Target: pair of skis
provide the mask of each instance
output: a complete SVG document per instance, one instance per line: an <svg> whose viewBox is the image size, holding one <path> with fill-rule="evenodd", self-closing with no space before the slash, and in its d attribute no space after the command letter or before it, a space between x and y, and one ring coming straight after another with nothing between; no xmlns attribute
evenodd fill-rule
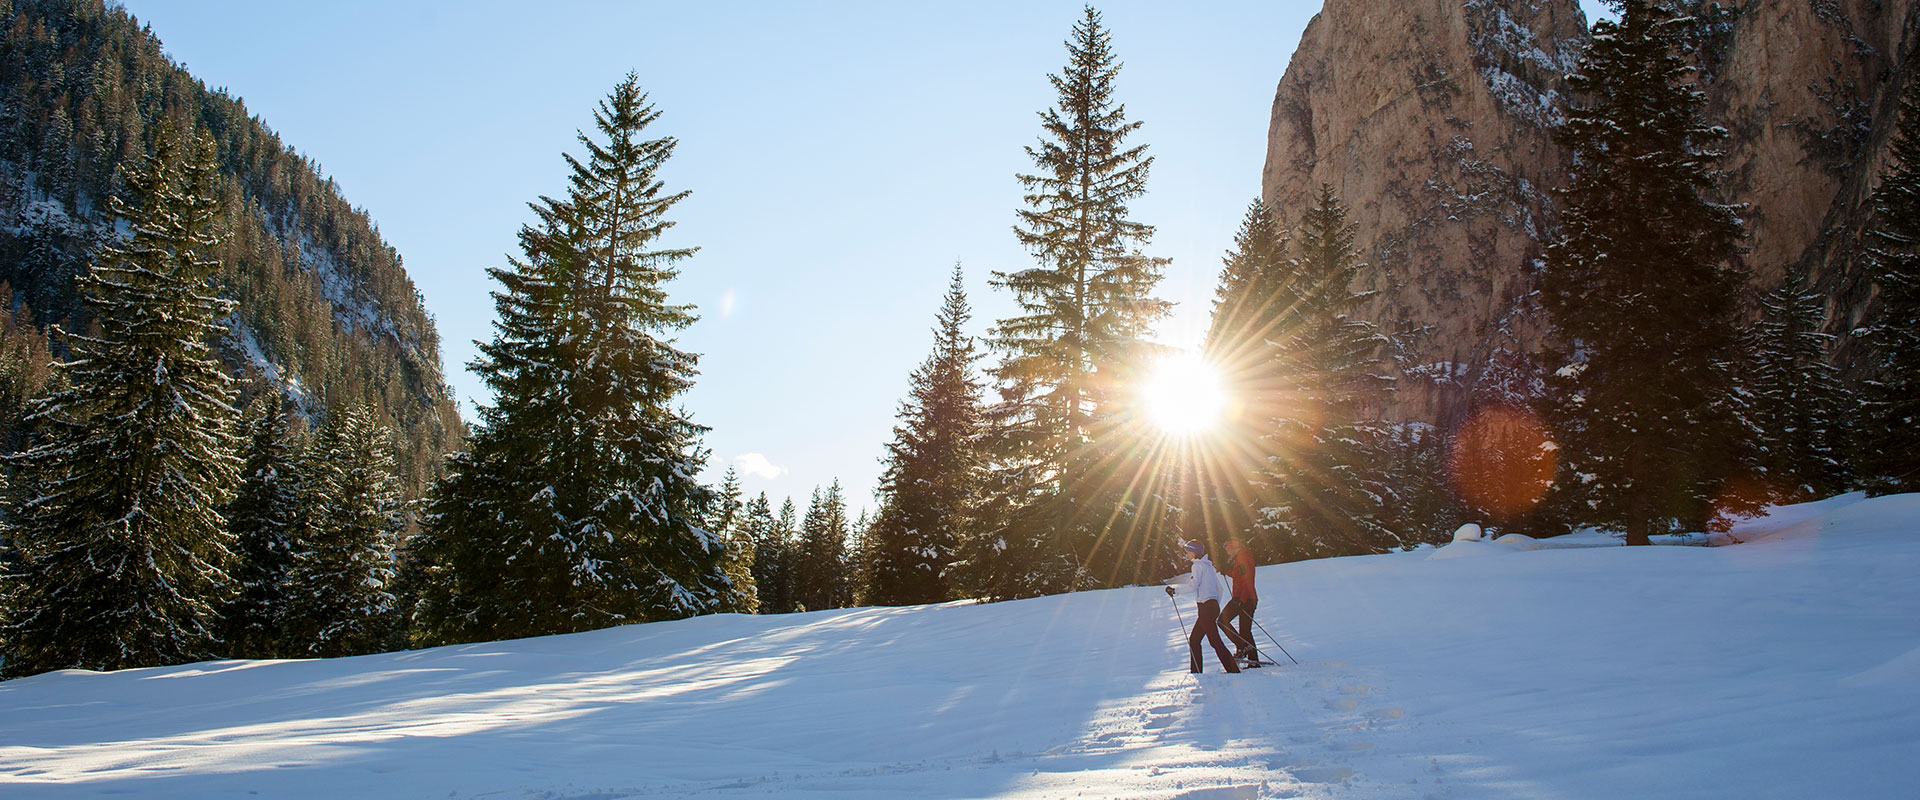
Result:
<svg viewBox="0 0 1920 800"><path fill-rule="evenodd" d="M1272 666L1279 666L1278 662L1260 657L1257 648L1250 651L1236 641L1235 645L1236 649L1235 658L1242 669L1251 669ZM1223 632L1228 633L1229 639L1237 639L1238 635L1223 628Z"/></svg>
<svg viewBox="0 0 1920 800"><path fill-rule="evenodd" d="M1236 656L1236 659L1242 669L1252 669L1270 666L1279 666L1278 662L1261 658L1257 656Z"/></svg>

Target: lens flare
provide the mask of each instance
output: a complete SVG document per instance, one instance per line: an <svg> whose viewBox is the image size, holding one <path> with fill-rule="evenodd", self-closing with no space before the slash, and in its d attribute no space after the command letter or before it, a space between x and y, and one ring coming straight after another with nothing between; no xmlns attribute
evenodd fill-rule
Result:
<svg viewBox="0 0 1920 800"><path fill-rule="evenodd" d="M1527 409L1496 405L1476 411L1455 433L1449 460L1451 482L1460 498L1474 511L1500 524L1519 517L1540 503L1555 473L1558 451L1538 417Z"/></svg>
<svg viewBox="0 0 1920 800"><path fill-rule="evenodd" d="M1218 371L1197 354L1183 352L1167 356L1156 363L1142 389L1142 395L1149 418L1164 432L1176 436L1190 436L1210 431L1220 422L1226 405L1226 393Z"/></svg>

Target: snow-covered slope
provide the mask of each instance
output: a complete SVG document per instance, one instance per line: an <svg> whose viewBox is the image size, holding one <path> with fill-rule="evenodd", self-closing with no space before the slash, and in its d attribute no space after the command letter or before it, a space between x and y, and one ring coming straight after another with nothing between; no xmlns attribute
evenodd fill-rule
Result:
<svg viewBox="0 0 1920 800"><path fill-rule="evenodd" d="M1264 567L1261 621L1301 663L1231 675L1188 676L1175 606L1156 588L1121 589L1001 604L837 611L777 617L720 616L557 637L328 661L211 663L109 674L57 673L0 684L0 795L11 799L126 794L148 797L459 797L615 798L651 796L1336 798L1909 797L1920 781L1920 495L1865 500L1855 495L1780 510L1735 532L1749 543L1731 547L1537 548L1523 541L1462 542L1437 550Z"/></svg>

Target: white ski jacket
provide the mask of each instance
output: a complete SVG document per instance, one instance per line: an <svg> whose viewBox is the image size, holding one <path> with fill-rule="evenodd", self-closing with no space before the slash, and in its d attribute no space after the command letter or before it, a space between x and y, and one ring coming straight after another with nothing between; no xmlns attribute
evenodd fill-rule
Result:
<svg viewBox="0 0 1920 800"><path fill-rule="evenodd" d="M1211 600L1224 604L1226 598L1230 591L1227 578L1219 574L1209 559L1204 555L1192 561L1190 582L1195 595L1195 603L1199 604Z"/></svg>

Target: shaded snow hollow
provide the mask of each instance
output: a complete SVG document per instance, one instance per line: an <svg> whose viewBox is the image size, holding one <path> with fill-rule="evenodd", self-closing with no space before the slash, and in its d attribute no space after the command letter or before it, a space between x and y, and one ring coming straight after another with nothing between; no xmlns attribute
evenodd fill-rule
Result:
<svg viewBox="0 0 1920 800"><path fill-rule="evenodd" d="M725 615L553 637L324 661L220 662L102 674L65 672L0 683L0 795L15 800L94 796L339 798L915 797L1362 798L1906 798L1920 780L1920 494L1866 500L1854 495L1784 509L1737 529L1741 546L1524 548L1476 540L1415 552L1270 566L1260 570L1261 621L1301 663L1231 675L1188 676L1175 606L1154 586L996 604L848 610L768 617ZM1501 549L1499 558L1432 558L1460 546Z"/></svg>

